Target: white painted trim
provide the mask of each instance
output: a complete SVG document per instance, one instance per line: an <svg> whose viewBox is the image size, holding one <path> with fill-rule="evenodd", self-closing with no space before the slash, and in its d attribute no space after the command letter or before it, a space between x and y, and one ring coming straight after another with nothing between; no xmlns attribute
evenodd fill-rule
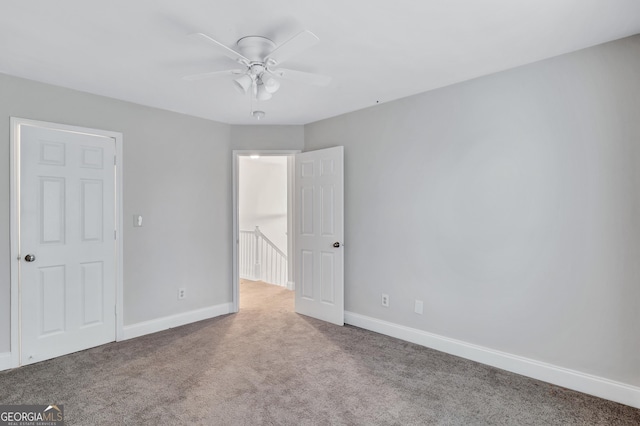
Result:
<svg viewBox="0 0 640 426"><path fill-rule="evenodd" d="M11 352L6 352L4 353L0 353L0 371L6 370L10 369L14 367L13 362L13 356Z"/></svg>
<svg viewBox="0 0 640 426"><path fill-rule="evenodd" d="M556 385L599 397L634 407L640 408L640 387L638 387L577 371L476 345L416 329L362 315L345 311L345 323L451 354Z"/></svg>
<svg viewBox="0 0 640 426"><path fill-rule="evenodd" d="M11 261L10 265L11 289L11 365L17 368L20 364L20 310L19 259L20 253L19 240L20 219L19 202L20 174L20 126L24 125L85 134L96 135L113 139L115 146L116 163L115 170L116 184L115 188L116 194L115 204L116 214L116 230L117 234L116 247L116 308L117 312L115 328L116 334L116 340L121 340L123 333L123 230L123 167L123 133L27 119L15 117L10 117L10 215Z"/></svg>
<svg viewBox="0 0 640 426"><path fill-rule="evenodd" d="M20 134L19 130L19 120L11 116L10 121L10 235L10 288L11 300L10 325L11 341L10 345L11 361L11 367L18 367L20 362L20 319L19 270L20 272L18 257L20 252L19 241L19 199L20 177L20 152L18 144Z"/></svg>
<svg viewBox="0 0 640 426"><path fill-rule="evenodd" d="M239 312L239 284L240 280L239 275L239 210L238 206L239 198L239 157L257 154L261 156L287 156L291 157L297 153L302 152L299 150L265 150L259 149L255 150L232 150L232 230L233 234L232 241L232 312ZM289 180L293 178L289 174L289 165L288 168L288 186L287 190L288 194L288 200L292 198L292 189ZM293 251L289 245L288 250L288 265L292 265L290 254ZM292 219L291 212L288 211L288 229Z"/></svg>
<svg viewBox="0 0 640 426"><path fill-rule="evenodd" d="M239 312L239 284L240 280L239 267L239 232L238 201L239 171L239 159L235 150L232 153L232 231L232 303L232 309L234 313Z"/></svg>
<svg viewBox="0 0 640 426"><path fill-rule="evenodd" d="M294 180L295 176L295 155L290 155L287 159L287 289L294 291L295 287L293 284L294 276L295 254L295 248L294 244L295 240L294 236L295 226L295 184Z"/></svg>
<svg viewBox="0 0 640 426"><path fill-rule="evenodd" d="M228 314L233 312L233 303L227 303L218 305L178 314L173 315L130 325L124 326L123 340L134 338L172 328L223 315Z"/></svg>
<svg viewBox="0 0 640 426"><path fill-rule="evenodd" d="M115 166L116 180L115 184L116 192L116 234L117 232L116 247L117 252L116 261L117 263L116 272L116 341L121 341L124 337L124 274L124 251L123 196L124 192L123 183L123 165L124 161L123 154L123 133L114 133L114 138L116 145L116 168Z"/></svg>

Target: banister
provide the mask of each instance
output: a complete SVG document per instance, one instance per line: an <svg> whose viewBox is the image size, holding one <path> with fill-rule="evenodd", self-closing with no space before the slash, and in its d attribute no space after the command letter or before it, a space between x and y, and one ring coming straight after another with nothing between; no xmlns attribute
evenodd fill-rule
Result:
<svg viewBox="0 0 640 426"><path fill-rule="evenodd" d="M282 286L287 286L287 255L281 250L256 226L254 231L240 230L239 247L239 261L240 277L252 280L258 280Z"/></svg>

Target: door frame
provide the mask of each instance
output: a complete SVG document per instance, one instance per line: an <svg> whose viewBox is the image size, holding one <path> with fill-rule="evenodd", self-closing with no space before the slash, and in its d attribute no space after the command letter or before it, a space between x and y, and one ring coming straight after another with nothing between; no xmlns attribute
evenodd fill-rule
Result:
<svg viewBox="0 0 640 426"><path fill-rule="evenodd" d="M294 265L293 258L294 246L293 248L294 205L293 201L294 193L293 187L294 171L294 155L301 152L301 150L278 150L257 149L253 150L232 150L232 219L233 223L232 248L232 312L239 312L239 285L240 281L239 268L239 167L239 157L244 156L256 155L265 156L284 156L288 157L287 166L287 243L288 247L287 251L288 279L287 287L292 290L295 289L293 269Z"/></svg>
<svg viewBox="0 0 640 426"><path fill-rule="evenodd" d="M11 299L10 303L11 319L11 368L20 367L21 336L20 293L19 259L20 253L20 164L20 127L24 125L70 132L101 136L113 139L115 143L115 228L116 236L115 244L116 290L116 321L114 325L116 333L116 342L124 339L123 326L123 208L122 200L123 192L122 172L123 156L123 137L122 133L110 131L14 117L10 117L10 251L11 255L10 272L10 283Z"/></svg>

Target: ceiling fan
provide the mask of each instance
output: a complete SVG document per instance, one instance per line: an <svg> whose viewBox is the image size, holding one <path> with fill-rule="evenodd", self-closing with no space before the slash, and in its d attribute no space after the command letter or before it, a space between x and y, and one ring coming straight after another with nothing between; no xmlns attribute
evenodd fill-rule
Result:
<svg viewBox="0 0 640 426"><path fill-rule="evenodd" d="M310 31L304 30L278 46L270 39L260 36L248 36L240 38L236 43L237 50L232 49L203 33L192 34L192 36L207 42L219 52L244 66L242 69L234 69L210 72L182 77L186 80L197 80L224 75L240 75L234 81L234 85L239 92L245 94L251 90L252 97L260 101L269 100L280 87L280 82L275 78L280 78L312 85L325 86L330 83L331 77L317 74L283 68L278 66L295 55L311 47L319 42L319 38Z"/></svg>

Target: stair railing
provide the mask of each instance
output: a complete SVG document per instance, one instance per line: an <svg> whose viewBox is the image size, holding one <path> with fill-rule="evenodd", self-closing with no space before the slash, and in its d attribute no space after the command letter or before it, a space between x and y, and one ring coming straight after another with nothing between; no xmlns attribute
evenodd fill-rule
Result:
<svg viewBox="0 0 640 426"><path fill-rule="evenodd" d="M286 287L287 285L287 256L267 237L262 232L257 225L254 231L240 231L239 250L239 260L240 278L250 280L261 281Z"/></svg>

